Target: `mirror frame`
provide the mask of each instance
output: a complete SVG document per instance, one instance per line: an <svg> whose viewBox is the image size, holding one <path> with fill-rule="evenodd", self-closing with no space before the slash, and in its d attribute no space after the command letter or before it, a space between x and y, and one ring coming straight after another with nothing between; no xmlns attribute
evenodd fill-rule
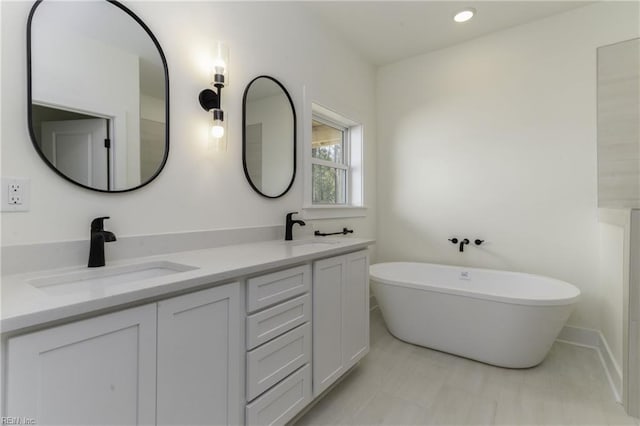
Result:
<svg viewBox="0 0 640 426"><path fill-rule="evenodd" d="M296 177L297 167L297 121L295 109L292 99L286 88L276 79L268 75L260 75L251 80L247 85L244 91L242 106L242 156L243 168L245 176L252 189L265 198L275 199L284 196L292 187ZM283 192L277 195L269 195L265 194L258 188L255 185L251 179L247 166L246 159L246 147L247 143L246 138L246 105L248 93L251 85L259 79L263 79L264 78L268 79L277 84L286 96L286 97L290 104L293 121L293 170L291 179L288 185Z"/></svg>
<svg viewBox="0 0 640 426"><path fill-rule="evenodd" d="M146 33L154 44L157 49L161 59L164 71L165 83L165 101L166 105L165 112L165 152L161 163L156 171L149 179L134 187L122 189L105 190L91 187L78 182L72 179L61 172L53 165L38 146L32 124L33 117L32 110L32 39L31 35L32 31L32 21L38 6L45 0L36 0L29 13L27 24L27 92L28 128L32 143L36 151L42 160L57 174L66 180L78 186L94 191L105 193L121 193L133 191L145 186L154 180L158 176L165 166L169 155L169 132L170 128L169 113L170 106L169 97L169 76L167 63L165 55L157 39L146 24L132 11L121 3L115 0L104 0L107 2L120 9L134 20Z"/></svg>

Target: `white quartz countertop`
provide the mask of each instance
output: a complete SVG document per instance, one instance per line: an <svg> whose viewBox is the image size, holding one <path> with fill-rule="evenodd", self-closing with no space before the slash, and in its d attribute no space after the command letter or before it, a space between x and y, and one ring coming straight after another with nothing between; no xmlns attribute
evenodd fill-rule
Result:
<svg viewBox="0 0 640 426"><path fill-rule="evenodd" d="M69 287L66 291L52 292L32 284L38 280L87 270L87 266L81 266L5 276L1 280L1 297L0 332L7 333L91 313L116 309L120 306L151 301L165 296L217 283L221 284L232 280L266 271L361 249L373 244L375 240L349 237L327 238L316 237L312 239L288 241L270 241L233 245L201 250L180 252L171 254L143 257L110 263L107 258L107 266L100 268L90 268L107 271L111 268L150 262L168 262L189 266L196 269L161 276L108 285L90 285Z"/></svg>

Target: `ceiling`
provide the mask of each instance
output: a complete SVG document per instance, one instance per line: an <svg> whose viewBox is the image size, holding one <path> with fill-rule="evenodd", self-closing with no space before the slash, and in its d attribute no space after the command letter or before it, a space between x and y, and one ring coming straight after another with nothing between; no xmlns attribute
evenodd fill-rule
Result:
<svg viewBox="0 0 640 426"><path fill-rule="evenodd" d="M458 1L316 1L306 2L305 6L331 30L374 65L383 65L466 41L493 32L529 22L590 4L590 1ZM456 12L469 7L476 9L476 17L465 23L455 23L452 18Z"/></svg>

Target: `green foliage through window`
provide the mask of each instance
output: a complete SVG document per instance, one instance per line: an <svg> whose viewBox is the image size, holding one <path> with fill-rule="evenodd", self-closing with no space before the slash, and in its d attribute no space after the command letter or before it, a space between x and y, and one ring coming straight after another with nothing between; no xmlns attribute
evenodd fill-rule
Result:
<svg viewBox="0 0 640 426"><path fill-rule="evenodd" d="M345 204L346 186L346 170L313 164L312 176L313 184L313 204Z"/></svg>
<svg viewBox="0 0 640 426"><path fill-rule="evenodd" d="M312 121L312 155L313 159L321 160L322 164L312 163L312 200L313 204L346 204L346 182L347 172L344 159L344 138L345 130L330 126L315 120Z"/></svg>

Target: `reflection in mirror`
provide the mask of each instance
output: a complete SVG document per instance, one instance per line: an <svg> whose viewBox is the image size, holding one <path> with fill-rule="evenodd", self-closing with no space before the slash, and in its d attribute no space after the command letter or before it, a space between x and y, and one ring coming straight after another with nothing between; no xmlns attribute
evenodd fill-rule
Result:
<svg viewBox="0 0 640 426"><path fill-rule="evenodd" d="M29 95L29 116L31 136L36 149L45 162L63 177L86 188L109 192L129 191L144 185L157 176L165 163L168 153L168 78L166 61L158 42L143 22L123 5L114 1L97 1L85 2L44 0L37 2L32 8L28 23Z"/></svg>
<svg viewBox="0 0 640 426"><path fill-rule="evenodd" d="M267 76L260 76L251 81L245 90L243 102L243 161L245 174L252 188L262 195L269 198L276 198L285 194L292 185L295 178L296 166L296 122L294 106L286 89L274 78Z"/></svg>

